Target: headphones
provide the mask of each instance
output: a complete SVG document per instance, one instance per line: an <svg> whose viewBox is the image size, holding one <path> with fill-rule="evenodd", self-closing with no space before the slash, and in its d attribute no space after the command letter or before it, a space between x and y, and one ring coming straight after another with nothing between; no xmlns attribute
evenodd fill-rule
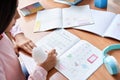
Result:
<svg viewBox="0 0 120 80"><path fill-rule="evenodd" d="M115 75L115 74L119 73L119 66L117 61L114 57L107 54L109 51L114 50L120 49L120 44L115 44L111 45L107 47L103 50L103 53L105 57L103 60L103 64L104 63L106 68L111 75Z"/></svg>

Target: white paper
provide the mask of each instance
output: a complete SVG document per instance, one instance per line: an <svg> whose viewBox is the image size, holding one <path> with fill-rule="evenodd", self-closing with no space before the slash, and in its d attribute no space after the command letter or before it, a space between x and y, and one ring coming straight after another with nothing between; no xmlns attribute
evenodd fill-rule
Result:
<svg viewBox="0 0 120 80"><path fill-rule="evenodd" d="M61 30L57 30L51 33L40 40L36 43L37 46L41 46L43 49L44 50L48 50L54 48L56 49L57 53L57 65L54 67L66 77L70 80L86 80L92 73L96 71L96 69L100 67L102 65L103 61L102 62L103 58L103 55L100 50L88 42L83 40L81 40L77 37L69 32L63 29L59 29ZM72 58L67 58L70 57ZM84 68L85 67L87 68Z"/></svg>
<svg viewBox="0 0 120 80"><path fill-rule="evenodd" d="M92 13L95 23L96 24L83 26L77 27L75 27L73 28L83 30L94 33L103 37L108 37L113 38L117 40L120 40L120 14L116 14L111 12L104 11L92 10Z"/></svg>
<svg viewBox="0 0 120 80"><path fill-rule="evenodd" d="M107 37L112 37L112 38L120 40L120 14L117 14L111 23L108 29L107 29L105 34L103 35Z"/></svg>
<svg viewBox="0 0 120 80"><path fill-rule="evenodd" d="M101 11L96 10L92 10L92 13L95 24L91 25L82 26L78 27L73 27L76 29L84 30L87 31L92 32L98 35L103 36L105 32L107 29L108 27L109 29L110 24L114 18L116 14L111 12Z"/></svg>
<svg viewBox="0 0 120 80"><path fill-rule="evenodd" d="M39 31L43 31L56 28L61 28L62 26L61 17L62 19L61 10L60 8L53 8L55 9L44 10L42 11L38 11L37 14L36 18L35 27L39 27L38 30Z"/></svg>
<svg viewBox="0 0 120 80"><path fill-rule="evenodd" d="M80 40L79 38L72 34L63 29L59 29L61 30L57 30L48 35L44 37L36 43L36 45L41 47L44 51L48 51L52 49L56 49L57 55L58 56L62 55L62 54L70 48Z"/></svg>
<svg viewBox="0 0 120 80"><path fill-rule="evenodd" d="M86 5L82 6L72 6L68 8L56 8L47 10L39 11L37 13L35 24L34 28L34 32L40 31L44 31L58 28L65 28L79 26L84 25L93 24L94 22L92 18L91 12L89 6L90 5Z"/></svg>
<svg viewBox="0 0 120 80"><path fill-rule="evenodd" d="M96 69L100 67L101 64L102 66L103 62L103 55L101 51L91 44L83 40L80 41L65 53L59 57L61 58L58 59L57 66L56 64L55 68L68 78L70 80L86 80L92 73L96 71Z"/></svg>
<svg viewBox="0 0 120 80"><path fill-rule="evenodd" d="M62 9L62 18L63 16L62 20L63 26L64 28L76 26L80 26L92 24L94 23L91 12L89 6L90 5L85 5L87 6L71 6L70 8L66 8Z"/></svg>

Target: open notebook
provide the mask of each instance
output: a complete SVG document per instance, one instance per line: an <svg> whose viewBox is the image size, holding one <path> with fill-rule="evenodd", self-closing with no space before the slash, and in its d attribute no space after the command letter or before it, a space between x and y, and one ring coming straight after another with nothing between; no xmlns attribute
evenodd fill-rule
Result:
<svg viewBox="0 0 120 80"><path fill-rule="evenodd" d="M54 48L55 50L56 48L57 56L57 63L55 67L55 68L67 78L70 80L85 80L101 66L103 62L103 55L101 51L102 50L100 50L90 43L84 40L79 39L78 37L71 33L63 29L61 30L56 30L47 35L38 41L36 44L38 48L41 47L44 52L45 52ZM29 57L22 55L21 56L22 58L25 63L29 70L30 71L35 69L33 68L35 64L34 60ZM39 56L37 53L36 56L37 60ZM46 52L45 54L47 54Z"/></svg>
<svg viewBox="0 0 120 80"><path fill-rule="evenodd" d="M83 30L90 32L91 32L103 37L108 37L113 38L119 40L120 40L120 14L116 14L111 12L105 11L91 10L95 24L91 25L88 25L75 27L73 28Z"/></svg>
<svg viewBox="0 0 120 80"><path fill-rule="evenodd" d="M74 27L78 26L89 25L94 23L91 12L89 6L90 5L85 5L81 6L72 6L68 8L57 8L51 9L40 11L37 12L36 20L35 22L35 26L33 28L34 32L44 31L58 28L67 28Z"/></svg>

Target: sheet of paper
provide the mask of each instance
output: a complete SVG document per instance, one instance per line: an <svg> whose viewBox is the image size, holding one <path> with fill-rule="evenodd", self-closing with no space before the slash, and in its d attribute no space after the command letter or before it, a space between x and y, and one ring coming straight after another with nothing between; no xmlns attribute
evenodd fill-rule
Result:
<svg viewBox="0 0 120 80"><path fill-rule="evenodd" d="M51 29L57 28L61 28L62 26L61 18L62 18L61 12L61 8L55 8L53 9L46 10L40 11L38 11L37 14L34 28L34 32L41 31L45 31Z"/></svg>
<svg viewBox="0 0 120 80"><path fill-rule="evenodd" d="M83 40L80 41L65 53L61 56L60 57L58 60L57 65L56 64L55 68L68 78L70 80L87 80L87 78L99 68L103 63L103 55L101 51L91 44L85 41L81 41Z"/></svg>
<svg viewBox="0 0 120 80"><path fill-rule="evenodd" d="M108 29L107 29L105 34L103 35L107 37L112 37L112 38L120 40L120 14L117 14L111 23Z"/></svg>
<svg viewBox="0 0 120 80"><path fill-rule="evenodd" d="M52 32L44 37L36 43L37 46L41 46L41 49L45 50L49 50L53 48L55 48L57 52L57 63L55 67L58 71L62 73L64 76L70 80L85 80L101 66L103 62L103 55L100 50L88 42L84 40L80 40L78 37L71 33L63 29L59 29ZM20 56L22 59L29 72L30 73L34 71L36 66L36 64L34 60L30 57L23 54L20 54Z"/></svg>
<svg viewBox="0 0 120 80"><path fill-rule="evenodd" d="M94 23L93 19L92 18L91 12L89 6L90 5L86 5L82 6L73 6L66 8L56 8L47 10L39 11L38 12L36 18L34 29L34 32L45 31L58 28L69 28L77 26L85 25L89 25Z"/></svg>
<svg viewBox="0 0 120 80"><path fill-rule="evenodd" d="M110 24L114 18L116 14L111 12L101 11L96 10L92 10L93 19L95 23L96 24L83 26L75 27L73 28L87 31L97 34L101 36L103 36L105 32L107 29L107 27L108 29Z"/></svg>
<svg viewBox="0 0 120 80"><path fill-rule="evenodd" d="M48 51L52 49L56 49L57 55L58 56L62 55L62 54L74 45L80 40L79 38L67 31L63 29L58 29L60 30L57 30L48 35L44 37L35 44L38 46L40 46L45 52L47 50Z"/></svg>
<svg viewBox="0 0 120 80"><path fill-rule="evenodd" d="M62 11L62 20L63 26L64 28L69 27L81 26L85 25L89 25L94 23L91 12L89 6L90 5L86 5L82 6L72 6L69 8L63 8Z"/></svg>

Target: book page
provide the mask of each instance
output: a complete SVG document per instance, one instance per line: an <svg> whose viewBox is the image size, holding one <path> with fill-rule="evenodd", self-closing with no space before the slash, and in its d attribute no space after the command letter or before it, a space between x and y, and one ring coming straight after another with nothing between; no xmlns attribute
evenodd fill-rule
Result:
<svg viewBox="0 0 120 80"><path fill-rule="evenodd" d="M58 60L57 65L54 67L70 80L87 80L87 78L99 68L103 63L103 55L101 51L97 48L88 42L83 40L80 41L65 53L61 56L60 57Z"/></svg>
<svg viewBox="0 0 120 80"><path fill-rule="evenodd" d="M39 45L41 47L43 51L48 51L52 49L56 49L57 55L58 56L60 56L61 55L74 45L80 40L79 38L67 31L63 29L58 29L60 30L55 30L55 31L51 33L39 40L36 44L39 48Z"/></svg>
<svg viewBox="0 0 120 80"><path fill-rule="evenodd" d="M113 38L119 40L120 40L120 14L117 14L111 23L108 29L107 29L105 34L104 35L104 36Z"/></svg>
<svg viewBox="0 0 120 80"><path fill-rule="evenodd" d="M62 27L61 23L62 25L61 18L61 8L56 8L47 10L39 11L37 13L34 29L34 32L43 31L44 31L56 28L61 28Z"/></svg>
<svg viewBox="0 0 120 80"><path fill-rule="evenodd" d="M62 18L63 16L62 21L63 19L62 23L63 21L63 26L64 28L69 27L79 26L84 25L93 24L94 23L91 12L89 6L90 5L85 5L83 6L72 6L68 8L63 8L62 11Z"/></svg>
<svg viewBox="0 0 120 80"><path fill-rule="evenodd" d="M93 25L89 25L83 26L75 27L73 28L83 30L94 33L98 35L103 36L105 32L109 26L116 14L111 12L101 11L91 9L93 17L95 23Z"/></svg>

